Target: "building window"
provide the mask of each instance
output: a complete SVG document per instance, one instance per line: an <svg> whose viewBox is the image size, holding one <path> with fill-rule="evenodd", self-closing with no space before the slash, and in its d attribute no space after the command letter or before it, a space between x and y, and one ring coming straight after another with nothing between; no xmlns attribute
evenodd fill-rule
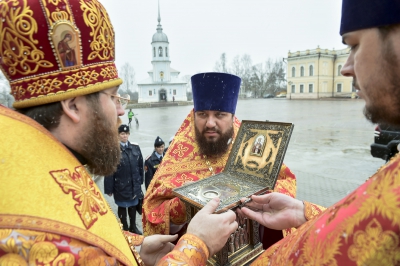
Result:
<svg viewBox="0 0 400 266"><path fill-rule="evenodd" d="M313 84L309 84L309 93L313 93Z"/></svg>
<svg viewBox="0 0 400 266"><path fill-rule="evenodd" d="M176 89L173 90L173 95L176 95Z"/></svg>
<svg viewBox="0 0 400 266"><path fill-rule="evenodd" d="M291 93L295 93L295 85L291 85Z"/></svg>
<svg viewBox="0 0 400 266"><path fill-rule="evenodd" d="M341 73L342 65L339 65L338 68L338 76L341 76Z"/></svg>
<svg viewBox="0 0 400 266"><path fill-rule="evenodd" d="M153 47L153 57L156 57L156 49L157 48Z"/></svg>
<svg viewBox="0 0 400 266"><path fill-rule="evenodd" d="M149 96L152 96L153 93L152 90L149 90Z"/></svg>
<svg viewBox="0 0 400 266"><path fill-rule="evenodd" d="M295 67L292 67L292 77L295 77Z"/></svg>
<svg viewBox="0 0 400 266"><path fill-rule="evenodd" d="M159 57L162 57L163 55L163 51L162 47L159 47L158 51L159 49Z"/></svg>
<svg viewBox="0 0 400 266"><path fill-rule="evenodd" d="M304 86L302 83L300 86L300 93L303 93L304 91Z"/></svg>
<svg viewBox="0 0 400 266"><path fill-rule="evenodd" d="M168 47L165 48L165 54L167 58L168 56Z"/></svg>
<svg viewBox="0 0 400 266"><path fill-rule="evenodd" d="M337 84L337 92L342 92L342 84L338 83L340 84Z"/></svg>
<svg viewBox="0 0 400 266"><path fill-rule="evenodd" d="M313 65L310 65L309 68L309 76L313 76Z"/></svg>
<svg viewBox="0 0 400 266"><path fill-rule="evenodd" d="M301 66L300 71L300 76L303 77L304 75L304 68L305 67Z"/></svg>

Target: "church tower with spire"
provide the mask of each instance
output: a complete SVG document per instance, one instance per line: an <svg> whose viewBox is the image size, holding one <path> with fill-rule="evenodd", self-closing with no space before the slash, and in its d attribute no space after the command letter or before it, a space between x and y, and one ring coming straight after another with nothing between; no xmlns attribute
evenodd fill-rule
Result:
<svg viewBox="0 0 400 266"><path fill-rule="evenodd" d="M170 57L169 43L167 35L164 33L161 25L160 6L158 1L158 19L157 32L153 34L151 45L152 62L151 62L153 67L151 71L148 71L149 77L138 84L139 90L139 96L138 103L149 102L164 102L187 101L186 90L186 82L179 78L179 74L180 72L170 67L171 62Z"/></svg>

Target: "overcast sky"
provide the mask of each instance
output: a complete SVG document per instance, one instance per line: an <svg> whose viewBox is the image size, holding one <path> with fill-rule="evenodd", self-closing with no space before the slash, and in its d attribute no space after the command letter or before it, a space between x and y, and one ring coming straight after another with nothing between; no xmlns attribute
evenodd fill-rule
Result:
<svg viewBox="0 0 400 266"><path fill-rule="evenodd" d="M264 62L269 58L281 60L287 56L288 51L315 49L318 45L324 49L344 49L339 33L341 6L341 0L160 0L160 7L161 23L164 33L168 36L171 67L180 71L182 75L192 75L199 72L213 71L214 65L222 53L226 53L229 64L236 55L250 54L254 64ZM116 33L116 64L119 69L126 61L132 65L136 73L136 83L148 77L147 72L152 69L151 60L151 46L152 36L156 32L158 12L158 0L100 0L108 11Z"/></svg>

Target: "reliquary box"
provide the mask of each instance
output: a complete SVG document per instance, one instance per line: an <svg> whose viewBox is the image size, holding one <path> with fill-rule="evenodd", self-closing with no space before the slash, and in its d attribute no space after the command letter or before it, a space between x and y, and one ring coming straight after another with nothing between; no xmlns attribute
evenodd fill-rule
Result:
<svg viewBox="0 0 400 266"><path fill-rule="evenodd" d="M195 182L174 189L173 193L185 203L189 220L210 200L215 197L219 197L221 202L215 213L220 213L230 209L234 211L241 204L240 199L254 194L258 195L274 189L294 125L292 123L249 121L244 120L242 122L223 172ZM263 251L258 230L259 224L242 217L237 217L239 228L229 239L224 248L210 259L208 265L243 265L252 260Z"/></svg>

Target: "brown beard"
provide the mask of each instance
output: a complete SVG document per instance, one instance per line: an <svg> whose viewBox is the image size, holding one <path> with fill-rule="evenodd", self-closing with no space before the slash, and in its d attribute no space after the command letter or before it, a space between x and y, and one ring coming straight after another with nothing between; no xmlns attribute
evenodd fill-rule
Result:
<svg viewBox="0 0 400 266"><path fill-rule="evenodd" d="M382 48L383 53L382 57L385 65L381 68L386 70L382 73L389 82L389 87L385 88L372 88L378 90L381 95L386 94L379 99L374 99L375 103L365 107L364 110L364 114L367 119L374 123L379 123L396 125L400 125L400 80L399 73L400 69L399 65L398 60L399 59L394 50L393 42L388 40L387 40L385 45ZM392 105L390 110L388 106L384 106L380 103L383 97L389 97L389 94L392 99ZM357 83L357 81L353 81L353 83Z"/></svg>
<svg viewBox="0 0 400 266"><path fill-rule="evenodd" d="M109 121L101 108L98 100L98 96L96 97L87 96L88 105L92 112L90 115L91 119L86 133L82 136L80 145L82 148L80 152L83 157L87 160L87 166L89 171L93 174L100 175L104 175L104 176L113 174L117 169L117 167L120 162L121 153L120 152L118 134L118 129L119 121L115 126Z"/></svg>
<svg viewBox="0 0 400 266"><path fill-rule="evenodd" d="M234 134L234 130L232 126L227 132L223 134L220 130L214 129L219 135L220 133L220 137L218 140L212 141L208 141L207 138L199 130L195 125L195 136L197 144L198 144L200 153L205 155L208 156L215 156L222 155L226 152L227 152L229 148L228 141L232 138Z"/></svg>

